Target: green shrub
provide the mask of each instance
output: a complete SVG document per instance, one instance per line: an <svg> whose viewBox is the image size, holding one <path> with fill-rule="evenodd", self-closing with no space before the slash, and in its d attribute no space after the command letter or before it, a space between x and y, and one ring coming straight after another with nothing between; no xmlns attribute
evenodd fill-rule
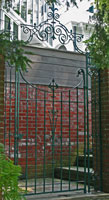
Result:
<svg viewBox="0 0 109 200"><path fill-rule="evenodd" d="M19 166L14 165L12 161L8 158L6 156L4 152L4 148L3 144L0 143L0 191L2 191L2 196L4 200L21 200L25 198L20 194L21 190L18 185L18 179L21 174L21 167Z"/></svg>

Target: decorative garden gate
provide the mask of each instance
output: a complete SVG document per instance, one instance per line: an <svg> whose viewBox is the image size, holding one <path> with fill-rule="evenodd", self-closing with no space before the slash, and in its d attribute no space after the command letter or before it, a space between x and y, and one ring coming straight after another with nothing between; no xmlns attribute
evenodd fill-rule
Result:
<svg viewBox="0 0 109 200"><path fill-rule="evenodd" d="M6 150L10 158L14 159L14 163L22 166L22 174L20 182L21 187L24 187L27 191L27 193L39 193L58 192L78 190L82 190L86 193L86 185L89 184L89 191L92 177L91 178L92 169L90 169L90 151L92 147L91 115L91 92L89 88L88 93L88 100L87 97L87 91L85 83L86 78L84 69L78 70L78 76L81 76L81 80L78 85L72 88L63 88L58 86L53 79L49 86L33 85L26 81L22 73L23 72L15 72L15 82L11 82L12 68L10 68L10 82L6 83L5 98L5 144ZM87 108L87 102L88 104L88 111Z"/></svg>
<svg viewBox="0 0 109 200"><path fill-rule="evenodd" d="M86 53L86 68L84 69L80 67L77 72L77 76L81 76L81 80L75 86L72 79L72 87L61 87L53 79L49 85L39 85L28 82L22 72L22 71L15 72L15 79L12 80L13 71L14 71L12 67L8 67L8 80L5 84L5 129L4 140L6 151L10 158L13 159L16 165L21 165L22 169L22 175L20 178L19 185L25 190L27 194L36 194L49 193L73 191L81 190L85 192L90 192L91 185L94 185L95 173L93 170L92 150L93 150L93 131L95 128L96 136L101 127L93 127L92 111L92 101L95 108L95 113L94 117L96 118L96 108L100 109L100 104L98 99L91 97L91 82L90 78L93 73L96 74L96 70L90 71L90 62L89 55ZM72 33L70 32L62 26L68 35L67 35L70 39L68 41L72 39ZM80 52L76 44L76 36L73 36L75 49ZM94 79L95 83L95 97L99 88L96 83L96 79ZM53 24L52 31L60 37ZM51 29L45 29L46 37L49 32ZM48 17L54 17L54 20L57 20L56 15L53 15ZM43 34L38 34L43 38ZM62 40L64 43L65 35ZM29 33L33 33L32 29ZM59 33L62 37L62 32ZM58 26L58 31L60 30ZM30 34L31 37L34 36ZM79 39L81 38L79 34Z"/></svg>

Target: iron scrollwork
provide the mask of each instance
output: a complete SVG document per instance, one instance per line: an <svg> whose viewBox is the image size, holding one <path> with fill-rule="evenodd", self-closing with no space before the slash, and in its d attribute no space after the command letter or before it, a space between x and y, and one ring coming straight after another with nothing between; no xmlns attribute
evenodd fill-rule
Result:
<svg viewBox="0 0 109 200"><path fill-rule="evenodd" d="M47 20L42 22L38 25L34 24L33 26L31 25L21 24L22 29L23 27L23 31L25 34L29 34L27 41L28 42L32 41L34 35L41 41L48 41L49 38L52 38L54 41L57 37L59 41L59 42L64 45L68 44L71 41L73 41L74 45L76 45L76 42L81 42L83 37L83 35L82 34L72 33L72 30L69 31L62 23L60 23L59 19L60 15L56 12L58 9L54 7L54 3L50 9L51 10L47 15ZM77 47L77 46L75 47L79 50Z"/></svg>
<svg viewBox="0 0 109 200"><path fill-rule="evenodd" d="M91 78L92 77L96 79L99 75L99 70L95 67L91 67L89 68L88 69L88 74Z"/></svg>
<svg viewBox="0 0 109 200"><path fill-rule="evenodd" d="M49 112L49 116L50 124L52 132L54 132L55 134L56 127L58 116L58 110L53 110L53 109L49 111L47 112ZM53 120L53 115L54 117L54 123Z"/></svg>

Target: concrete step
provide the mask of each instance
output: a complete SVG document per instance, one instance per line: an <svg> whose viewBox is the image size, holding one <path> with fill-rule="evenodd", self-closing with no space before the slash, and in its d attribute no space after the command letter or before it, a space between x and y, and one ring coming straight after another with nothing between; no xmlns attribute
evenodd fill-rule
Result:
<svg viewBox="0 0 109 200"><path fill-rule="evenodd" d="M84 159L85 159L84 155L80 155L79 154L78 159L77 161L77 157L75 163L74 162L74 167L75 165L76 167L78 162L78 166L82 167L84 167ZM89 164L88 161L88 155L86 155L86 167L88 167L88 164L90 168L93 168L93 155L89 155Z"/></svg>
<svg viewBox="0 0 109 200"><path fill-rule="evenodd" d="M78 168L75 166L74 166L69 169L68 167L64 167L63 166L62 171L60 167L55 168L54 174L55 178L61 179L61 172L62 174L62 179L65 180L69 180L69 170L70 172L70 180L73 181L80 181L78 182L84 183L85 174L84 169L84 167L80 167L80 165ZM94 173L92 168L91 167L89 171L90 177L91 185L93 185L93 181L92 179L93 173ZM86 183L88 183L88 168L86 168ZM78 180L77 179L78 176Z"/></svg>

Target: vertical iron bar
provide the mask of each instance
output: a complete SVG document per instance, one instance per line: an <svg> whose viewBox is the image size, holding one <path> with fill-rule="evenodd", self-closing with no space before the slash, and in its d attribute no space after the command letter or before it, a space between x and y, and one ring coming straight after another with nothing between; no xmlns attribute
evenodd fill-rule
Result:
<svg viewBox="0 0 109 200"><path fill-rule="evenodd" d="M15 129L14 142L14 164L18 163L17 162L16 157L17 143L17 73L15 70Z"/></svg>
<svg viewBox="0 0 109 200"><path fill-rule="evenodd" d="M85 77L85 73L83 69L83 82L84 96L84 193L86 193L86 88Z"/></svg>
<svg viewBox="0 0 109 200"><path fill-rule="evenodd" d="M36 89L36 98L35 102L36 100L35 104L36 102L35 109L35 194L37 190L37 87Z"/></svg>
<svg viewBox="0 0 109 200"><path fill-rule="evenodd" d="M5 103L5 113L4 126L4 148L6 144L6 142L7 128L7 109L6 111L7 105L7 69L5 69L5 101L4 99Z"/></svg>
<svg viewBox="0 0 109 200"><path fill-rule="evenodd" d="M26 190L27 192L28 182L28 99L29 101L28 96L28 84L26 84L26 111L27 109L26 116Z"/></svg>
<svg viewBox="0 0 109 200"><path fill-rule="evenodd" d="M46 170L46 156L45 158L46 154L46 92L44 92L44 160L43 173L43 192L45 192L45 184Z"/></svg>
<svg viewBox="0 0 109 200"><path fill-rule="evenodd" d="M100 191L104 190L103 189L102 183L103 179L102 170L102 139L101 124L101 82L100 75L100 71L99 69L98 75L98 79L99 83L98 88L99 86L99 92L98 96L99 100L98 98L99 104L99 126L100 140Z"/></svg>
<svg viewBox="0 0 109 200"><path fill-rule="evenodd" d="M18 145L19 139L19 107L20 93L20 87L19 76L19 72L18 70L18 75L17 88L17 165L18 163L18 155L19 151L18 153L19 149L19 143Z"/></svg>
<svg viewBox="0 0 109 200"><path fill-rule="evenodd" d="M89 65L88 60L89 56L90 55L86 54L86 84L87 98L86 96L87 100L87 150L88 164L88 192L90 192L90 159L89 144L89 108L88 93L88 88L89 90L88 85L88 69Z"/></svg>
<svg viewBox="0 0 109 200"><path fill-rule="evenodd" d="M53 100L52 102L53 110L53 115L52 128L52 192L54 192L54 132L55 134L54 127L55 127L54 124L54 111L55 113L54 108L54 104L55 92L54 85L53 86L52 92L53 94L53 98L52 96ZM53 84L54 84L54 80L53 79Z"/></svg>
<svg viewBox="0 0 109 200"><path fill-rule="evenodd" d="M94 98L95 110L95 114L94 112L95 116L95 119L94 117L95 123L95 135L94 138L95 136L96 146L96 171L98 171L98 148L97 139L98 141L97 134L97 127L96 114L96 80L94 76L94 86L95 98L94 96L95 100ZM95 185L94 185L95 187L97 186ZM96 176L95 178L97 178Z"/></svg>
<svg viewBox="0 0 109 200"><path fill-rule="evenodd" d="M76 162L77 168L77 185L76 186L78 191L78 184L79 176L78 172L79 160L79 143L78 138L79 140L78 135L78 86L77 88L77 95L76 93L77 101L77 164Z"/></svg>
<svg viewBox="0 0 109 200"><path fill-rule="evenodd" d="M61 171L61 176L60 189L62 192L62 178L63 168L62 170L63 164L63 153L62 150L63 152L62 143L62 138L63 126L62 128L63 123L63 119L62 114L63 114L62 109L63 109L62 96L62 91L61 93L61 157L60 161Z"/></svg>
<svg viewBox="0 0 109 200"><path fill-rule="evenodd" d="M12 72L12 68L10 68L10 87L9 100L9 157L10 159L10 155L11 151L10 153L11 143L11 95L12 91L11 88L12 90L11 85L12 80L11 82Z"/></svg>
<svg viewBox="0 0 109 200"><path fill-rule="evenodd" d="M94 155L93 142L94 138L93 129L94 129L93 122L93 102L92 91L91 94L91 123L92 129L91 127L92 131L92 168L94 168ZM92 80L91 82L91 90L92 88ZM91 179L91 181L92 181L92 180Z"/></svg>
<svg viewBox="0 0 109 200"><path fill-rule="evenodd" d="M69 92L69 189L70 191L70 187L71 173L70 169L71 167L71 140L70 135L71 137L70 132L70 102L71 104L70 99L70 89Z"/></svg>

